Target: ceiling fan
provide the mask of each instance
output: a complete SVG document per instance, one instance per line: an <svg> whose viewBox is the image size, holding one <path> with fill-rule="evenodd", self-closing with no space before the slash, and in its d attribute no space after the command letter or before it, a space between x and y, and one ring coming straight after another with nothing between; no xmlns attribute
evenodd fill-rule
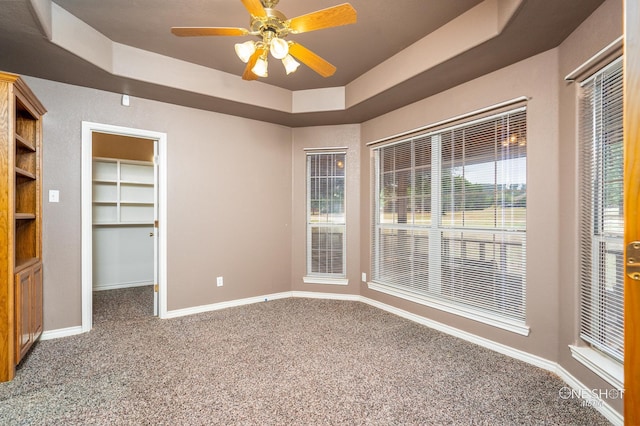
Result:
<svg viewBox="0 0 640 426"><path fill-rule="evenodd" d="M335 73L336 67L299 43L283 40L290 34L296 34L355 23L357 19L356 11L350 4L346 3L289 19L275 8L280 0L240 0L251 15L249 29L232 27L172 27L171 32L177 36L241 36L250 35L258 37L259 41L249 41L235 45L236 54L243 62L247 63L242 78L246 80L255 80L260 77L268 77L267 64L267 53L270 52L273 57L282 61L287 74L294 72L300 64L295 59L303 63L323 77L329 77Z"/></svg>

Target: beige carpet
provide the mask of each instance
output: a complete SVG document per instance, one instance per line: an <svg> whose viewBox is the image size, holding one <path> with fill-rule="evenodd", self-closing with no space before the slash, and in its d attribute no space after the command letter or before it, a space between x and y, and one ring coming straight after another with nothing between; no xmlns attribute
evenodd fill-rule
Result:
<svg viewBox="0 0 640 426"><path fill-rule="evenodd" d="M279 300L169 320L159 320L151 316L151 288L105 291L95 294L94 331L81 335L38 343L20 367L14 382L0 384L0 424L5 425L232 425L307 425L311 424L370 425L605 425L607 421L592 408L583 408L577 400L559 398L559 390L566 384L550 373L357 302L298 299Z"/></svg>

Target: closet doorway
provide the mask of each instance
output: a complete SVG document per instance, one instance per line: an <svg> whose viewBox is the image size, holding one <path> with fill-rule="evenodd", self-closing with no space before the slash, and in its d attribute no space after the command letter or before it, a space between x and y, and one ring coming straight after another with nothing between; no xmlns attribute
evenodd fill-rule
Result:
<svg viewBox="0 0 640 426"><path fill-rule="evenodd" d="M92 142L93 171L92 175L93 245L93 293L107 291L113 297L117 296L113 304L122 305L125 300L117 300L135 293L116 290L144 287L141 298L136 298L136 304L131 311L146 315L157 314L157 298L153 289L155 282L155 258L157 244L154 223L156 217L154 160L156 155L157 141L149 139L103 133L93 131ZM96 315L110 317L109 309L99 314L95 307L96 295L101 301L105 295L94 294L93 320L97 321Z"/></svg>
<svg viewBox="0 0 640 426"><path fill-rule="evenodd" d="M82 191L83 224L82 237L82 325L83 331L89 331L93 325L93 292L128 289L141 290L146 296L141 301L140 309L163 317L166 312L166 284L165 279L166 241L164 220L166 209L164 204L166 189L166 134L94 123L83 122Z"/></svg>

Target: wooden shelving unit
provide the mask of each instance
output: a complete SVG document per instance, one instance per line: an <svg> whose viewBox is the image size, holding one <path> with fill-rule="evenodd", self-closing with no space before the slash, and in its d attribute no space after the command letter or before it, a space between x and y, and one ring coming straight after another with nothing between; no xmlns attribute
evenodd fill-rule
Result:
<svg viewBox="0 0 640 426"><path fill-rule="evenodd" d="M15 367L42 333L42 200L41 170L42 160L42 118L46 110L21 78L17 75L0 72L0 178L4 181L0 188L0 273L0 381L8 381L14 377Z"/></svg>

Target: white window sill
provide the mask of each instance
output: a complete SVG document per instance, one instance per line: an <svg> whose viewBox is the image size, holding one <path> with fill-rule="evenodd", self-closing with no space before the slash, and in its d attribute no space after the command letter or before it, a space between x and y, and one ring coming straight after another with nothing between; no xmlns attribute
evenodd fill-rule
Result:
<svg viewBox="0 0 640 426"><path fill-rule="evenodd" d="M348 285L349 280L345 278L334 278L315 276L303 276L303 282L307 284L313 284L334 285Z"/></svg>
<svg viewBox="0 0 640 426"><path fill-rule="evenodd" d="M591 348L587 347L581 347L569 345L573 358L591 370L601 378L606 381L617 389L624 389L624 373L623 366L619 363Z"/></svg>
<svg viewBox="0 0 640 426"><path fill-rule="evenodd" d="M529 335L530 329L527 325L519 322L477 311L471 308L461 306L441 300L436 299L425 296L419 296L413 293L401 290L394 287L378 283L368 282L368 288L377 291L417 303L426 306L450 313L476 321L519 334L525 336Z"/></svg>

